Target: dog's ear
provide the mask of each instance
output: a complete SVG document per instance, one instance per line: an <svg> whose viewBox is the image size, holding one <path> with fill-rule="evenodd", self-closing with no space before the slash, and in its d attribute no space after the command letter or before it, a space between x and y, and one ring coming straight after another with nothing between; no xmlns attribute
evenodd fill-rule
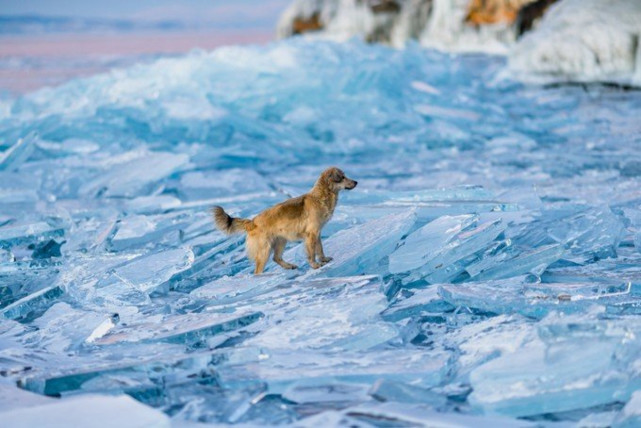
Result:
<svg viewBox="0 0 641 428"><path fill-rule="evenodd" d="M341 182L343 178L343 175L340 170L336 169L333 169L330 174L330 180L337 183Z"/></svg>

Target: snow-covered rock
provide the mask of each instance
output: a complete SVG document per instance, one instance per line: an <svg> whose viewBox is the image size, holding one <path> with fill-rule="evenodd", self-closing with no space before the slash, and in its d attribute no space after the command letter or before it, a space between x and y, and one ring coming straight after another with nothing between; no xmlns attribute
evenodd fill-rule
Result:
<svg viewBox="0 0 641 428"><path fill-rule="evenodd" d="M536 30L528 33L512 47L509 57L509 67L518 77L530 80L575 81L606 81L637 85L641 84L641 46L638 41L641 34L641 2L637 0L564 0L551 7L544 16Z"/></svg>

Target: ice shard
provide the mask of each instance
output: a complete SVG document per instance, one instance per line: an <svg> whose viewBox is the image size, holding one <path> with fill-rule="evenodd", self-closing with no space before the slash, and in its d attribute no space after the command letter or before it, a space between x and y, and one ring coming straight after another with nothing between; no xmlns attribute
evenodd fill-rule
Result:
<svg viewBox="0 0 641 428"><path fill-rule="evenodd" d="M567 411L611 403L621 399L627 400L635 390L641 386L641 378L629 369L636 363L640 345L635 341L625 340L631 334L636 334L640 325L635 318L620 320L598 320L598 314L591 317L576 315L568 317L550 314L539 328L539 338L512 352L503 355L475 369L469 376L474 389L469 398L471 403L489 413L496 413L514 416L522 416Z"/></svg>
<svg viewBox="0 0 641 428"><path fill-rule="evenodd" d="M366 273L377 273L386 271L377 264L392 252L403 235L407 233L414 224L416 216L412 210L402 213L385 216L339 232L323 242L324 251L327 256L334 257L332 261L319 269L309 272L309 275L345 276ZM296 263L303 264L306 260L302 246L285 253L285 259L296 253Z"/></svg>
<svg viewBox="0 0 641 428"><path fill-rule="evenodd" d="M31 156L35 148L35 142L37 139L37 133L32 132L25 137L20 139L12 146L0 155L0 171L11 170L16 169Z"/></svg>
<svg viewBox="0 0 641 428"><path fill-rule="evenodd" d="M64 288L58 285L54 285L41 290L25 297L1 309L0 314L6 318L26 322L37 317L49 308L58 298L64 294Z"/></svg>

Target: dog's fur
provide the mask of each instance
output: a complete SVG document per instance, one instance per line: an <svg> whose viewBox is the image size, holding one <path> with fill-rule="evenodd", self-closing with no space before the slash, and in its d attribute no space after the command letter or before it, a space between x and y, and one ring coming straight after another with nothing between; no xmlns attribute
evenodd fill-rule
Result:
<svg viewBox="0 0 641 428"><path fill-rule="evenodd" d="M285 269L297 269L297 266L283 260L282 256L287 242L304 240L308 261L311 267L316 269L332 260L324 254L320 236L321 230L332 216L338 200L338 193L345 189L352 190L358 183L346 177L340 169L332 167L323 172L309 193L288 200L263 211L251 220L231 217L219 206L212 208L216 227L227 234L247 232L246 246L248 255L255 263L255 274L262 273L272 250L274 261Z"/></svg>

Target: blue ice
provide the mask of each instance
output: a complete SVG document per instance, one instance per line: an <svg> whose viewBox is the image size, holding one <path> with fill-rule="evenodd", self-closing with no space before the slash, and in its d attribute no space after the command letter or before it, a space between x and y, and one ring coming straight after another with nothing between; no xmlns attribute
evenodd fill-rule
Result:
<svg viewBox="0 0 641 428"><path fill-rule="evenodd" d="M20 406L48 407L53 416L90 404L97 415L117 409L130 409L130 418L153 422L317 426L396 424L402 425L535 426L542 423L638 426L640 377L641 247L639 118L641 114L641 94L596 85L547 87L525 86L500 76L505 60L487 55L450 55L412 45L401 51L354 41L345 43L294 39L263 46L229 47L156 60L10 99L0 113L0 420L26 420ZM309 190L323 168L335 164L360 183L354 191L341 193L335 215L322 231L324 250L334 261L312 270L300 243L289 244L284 259L300 267L287 272L271 261L264 275L254 276L244 250L244 235L226 236L214 228L209 209L220 204L234 216L251 217L267 207Z"/></svg>

